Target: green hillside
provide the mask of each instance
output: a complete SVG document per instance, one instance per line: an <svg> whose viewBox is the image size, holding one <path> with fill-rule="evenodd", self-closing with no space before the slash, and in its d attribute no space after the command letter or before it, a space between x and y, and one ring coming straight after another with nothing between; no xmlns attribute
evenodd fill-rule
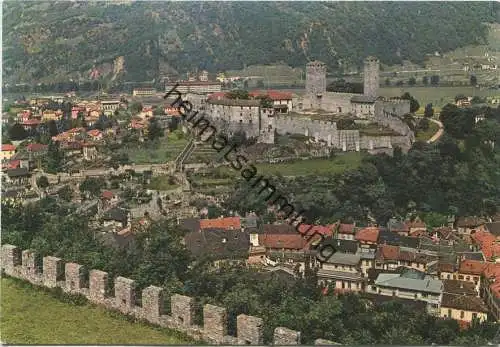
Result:
<svg viewBox="0 0 500 347"><path fill-rule="evenodd" d="M384 64L396 64L407 58L417 63L423 61L426 53L446 52L468 44L480 44L486 41L486 26L482 23L499 21L499 4L492 2L282 2L143 2L121 1L104 2L64 1L4 1L3 6L3 36L4 80L9 83L51 82L72 79L88 79L90 70L95 64L103 75L114 81L150 81L160 74L186 72L197 68L212 71L240 69L246 65L284 63L293 67L301 67L310 59L324 60L331 70L358 65L363 57L371 54L378 56Z"/></svg>

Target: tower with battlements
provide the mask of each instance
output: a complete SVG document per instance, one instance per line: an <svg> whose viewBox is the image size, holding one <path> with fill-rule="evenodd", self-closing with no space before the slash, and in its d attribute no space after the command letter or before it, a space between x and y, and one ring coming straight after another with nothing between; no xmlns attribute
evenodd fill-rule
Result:
<svg viewBox="0 0 500 347"><path fill-rule="evenodd" d="M379 72L380 64L379 60L375 57L369 56L364 61L364 96L376 97L378 96L379 80Z"/></svg>

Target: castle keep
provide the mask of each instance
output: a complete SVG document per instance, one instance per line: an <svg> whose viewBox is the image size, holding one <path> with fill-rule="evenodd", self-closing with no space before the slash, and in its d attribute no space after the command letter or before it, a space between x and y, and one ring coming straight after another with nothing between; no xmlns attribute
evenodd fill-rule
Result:
<svg viewBox="0 0 500 347"><path fill-rule="evenodd" d="M190 297L177 294L171 296L170 314L165 315L163 289L156 286L149 286L140 293L136 292L136 285L134 280L122 277L114 278L114 295L109 295L108 280L108 273L98 270L91 270L87 273L82 265L74 263L63 263L62 259L50 256L44 257L42 269L38 267L37 256L33 251L20 249L12 245L2 245L1 264L2 270L9 276L24 280L36 285L51 288L61 288L65 293L83 295L91 302L153 324L182 332L191 337L212 344L239 345L264 345L263 335L264 323L262 319L257 317L241 314L237 316L237 336L228 335L227 312L225 308L207 304L203 308L203 326L194 324L195 308L195 300ZM301 336L300 332L278 326L274 331L273 341L275 345L297 345L301 343ZM331 341L318 339L315 344L322 345L333 345ZM140 305L137 295L141 296Z"/></svg>
<svg viewBox="0 0 500 347"><path fill-rule="evenodd" d="M414 134L401 117L410 112L410 104L408 100L396 99L386 99L378 97L379 81L379 59L370 56L364 60L364 94L326 92L326 65L318 60L306 64L306 87L301 96L292 99L291 94L268 91L267 95L273 102L272 107L263 107L258 99L246 100L226 98L224 93L215 93L206 98L188 94L187 98L199 110L204 111L206 116L220 129L224 129L229 135L239 132L245 133L247 137L257 138L259 142L274 143L274 134L299 134L312 137L318 142L323 142L326 146L347 151L390 149L397 145L406 151L414 141ZM345 118L353 119L356 124L364 124L375 123L392 131L378 134L364 134L358 130L348 130L338 129L336 119Z"/></svg>

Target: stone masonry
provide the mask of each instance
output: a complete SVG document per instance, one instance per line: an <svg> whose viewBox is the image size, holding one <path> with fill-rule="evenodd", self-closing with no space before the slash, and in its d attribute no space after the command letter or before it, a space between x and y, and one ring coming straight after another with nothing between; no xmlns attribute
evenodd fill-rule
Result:
<svg viewBox="0 0 500 347"><path fill-rule="evenodd" d="M274 345L300 345L301 341L300 340L301 336L300 332L295 331L287 328L279 327L275 329L274 334Z"/></svg>
<svg viewBox="0 0 500 347"><path fill-rule="evenodd" d="M64 263L60 258L48 256L43 258L43 272L36 271L36 253L29 250L22 251L14 245L2 245L1 252L2 268L7 275L24 280L33 284L51 288L58 287L67 293L84 296L92 302L111 310L117 311L162 327L176 330L182 332L196 340L201 340L209 344L246 345L264 345L264 339L263 335L264 325L262 318L241 314L237 316L237 337L227 335L227 312L225 308L208 304L203 307L203 326L193 325L195 298L176 294L171 296L171 315L164 315L163 298L163 289L155 286L149 286L142 291L142 305L137 305L135 282L131 279L120 277L115 278L114 283L115 290L113 295L107 298L108 273L98 270L90 270L87 275L82 265L75 263ZM274 332L274 345L295 345L300 344L300 332L281 327L277 327Z"/></svg>

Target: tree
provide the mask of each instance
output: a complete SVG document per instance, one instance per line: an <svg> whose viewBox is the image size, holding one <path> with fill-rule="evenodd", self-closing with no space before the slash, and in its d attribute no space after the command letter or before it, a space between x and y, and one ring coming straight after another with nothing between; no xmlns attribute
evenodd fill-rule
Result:
<svg viewBox="0 0 500 347"><path fill-rule="evenodd" d="M231 91L226 94L226 97L230 99L244 99L248 100L250 98L249 95L248 91L240 89L236 89Z"/></svg>
<svg viewBox="0 0 500 347"><path fill-rule="evenodd" d="M396 82L396 86L403 86L404 84L405 83L401 80L399 80Z"/></svg>
<svg viewBox="0 0 500 347"><path fill-rule="evenodd" d="M269 96L265 95L261 96L259 96L256 98L261 100L260 101L261 107L266 108L272 108L273 106L273 101Z"/></svg>
<svg viewBox="0 0 500 347"><path fill-rule="evenodd" d="M142 103L138 102L132 102L134 103L130 104L129 108L132 114L137 114L141 112L143 108L143 107Z"/></svg>
<svg viewBox="0 0 500 347"><path fill-rule="evenodd" d="M113 153L110 159L110 164L115 170L119 168L119 166L125 165L129 164L129 157L127 153L123 152L119 152L117 153Z"/></svg>
<svg viewBox="0 0 500 347"><path fill-rule="evenodd" d="M49 182L47 177L45 176L40 176L37 180L37 186L43 189L49 186Z"/></svg>
<svg viewBox="0 0 500 347"><path fill-rule="evenodd" d="M440 75L433 75L432 77L431 75L431 79L430 81L431 85L434 85L435 86L439 84L440 77L438 76Z"/></svg>
<svg viewBox="0 0 500 347"><path fill-rule="evenodd" d="M422 81L422 82L426 87L429 83L429 79L428 76L423 76Z"/></svg>
<svg viewBox="0 0 500 347"><path fill-rule="evenodd" d="M415 77L411 77L408 82L408 83L410 86L414 86L416 83L416 79Z"/></svg>
<svg viewBox="0 0 500 347"><path fill-rule="evenodd" d="M148 133L148 137L150 141L153 141L162 136L163 136L163 132L161 128L158 123L158 122L155 118L151 118L149 122Z"/></svg>
<svg viewBox="0 0 500 347"><path fill-rule="evenodd" d="M17 123L15 123L9 130L8 135L9 133L9 138L14 141L21 141L27 138L28 137L28 133L27 132L21 124Z"/></svg>
<svg viewBox="0 0 500 347"><path fill-rule="evenodd" d="M430 123L428 119L427 118L423 118L419 121L418 126L418 128L421 130L425 131L429 129Z"/></svg>
<svg viewBox="0 0 500 347"><path fill-rule="evenodd" d="M71 200L73 196L73 189L69 186L67 185L63 187L63 188L59 190L58 195L61 199L67 202L71 201Z"/></svg>
<svg viewBox="0 0 500 347"><path fill-rule="evenodd" d="M431 103L430 103L425 106L424 115L424 117L428 118L432 118L434 114L434 110Z"/></svg>
<svg viewBox="0 0 500 347"><path fill-rule="evenodd" d="M385 80L385 84L386 86L390 86L391 84L391 82L389 78L386 78Z"/></svg>
<svg viewBox="0 0 500 347"><path fill-rule="evenodd" d="M48 148L45 165L45 170L49 173L53 174L59 172L60 169L63 162L64 155L61 151L59 146L59 142L55 142L51 140L49 143Z"/></svg>
<svg viewBox="0 0 500 347"><path fill-rule="evenodd" d="M470 78L470 83L472 86L476 86L477 84L477 77L475 75L471 75Z"/></svg>
<svg viewBox="0 0 500 347"><path fill-rule="evenodd" d="M95 197L99 196L101 188L105 187L105 183L103 179L102 178L86 177L79 187L80 192L85 192L89 194L90 196Z"/></svg>
<svg viewBox="0 0 500 347"><path fill-rule="evenodd" d="M405 92L401 97L402 99L409 100L410 102L410 112L412 113L416 112L419 108L420 106L417 100L411 96L408 92Z"/></svg>
<svg viewBox="0 0 500 347"><path fill-rule="evenodd" d="M163 115L164 113L164 109L160 106L158 106L153 109L153 114L154 116Z"/></svg>
<svg viewBox="0 0 500 347"><path fill-rule="evenodd" d="M48 129L50 137L52 137L57 136L59 132L57 126L56 121L54 120L50 120L48 123Z"/></svg>

